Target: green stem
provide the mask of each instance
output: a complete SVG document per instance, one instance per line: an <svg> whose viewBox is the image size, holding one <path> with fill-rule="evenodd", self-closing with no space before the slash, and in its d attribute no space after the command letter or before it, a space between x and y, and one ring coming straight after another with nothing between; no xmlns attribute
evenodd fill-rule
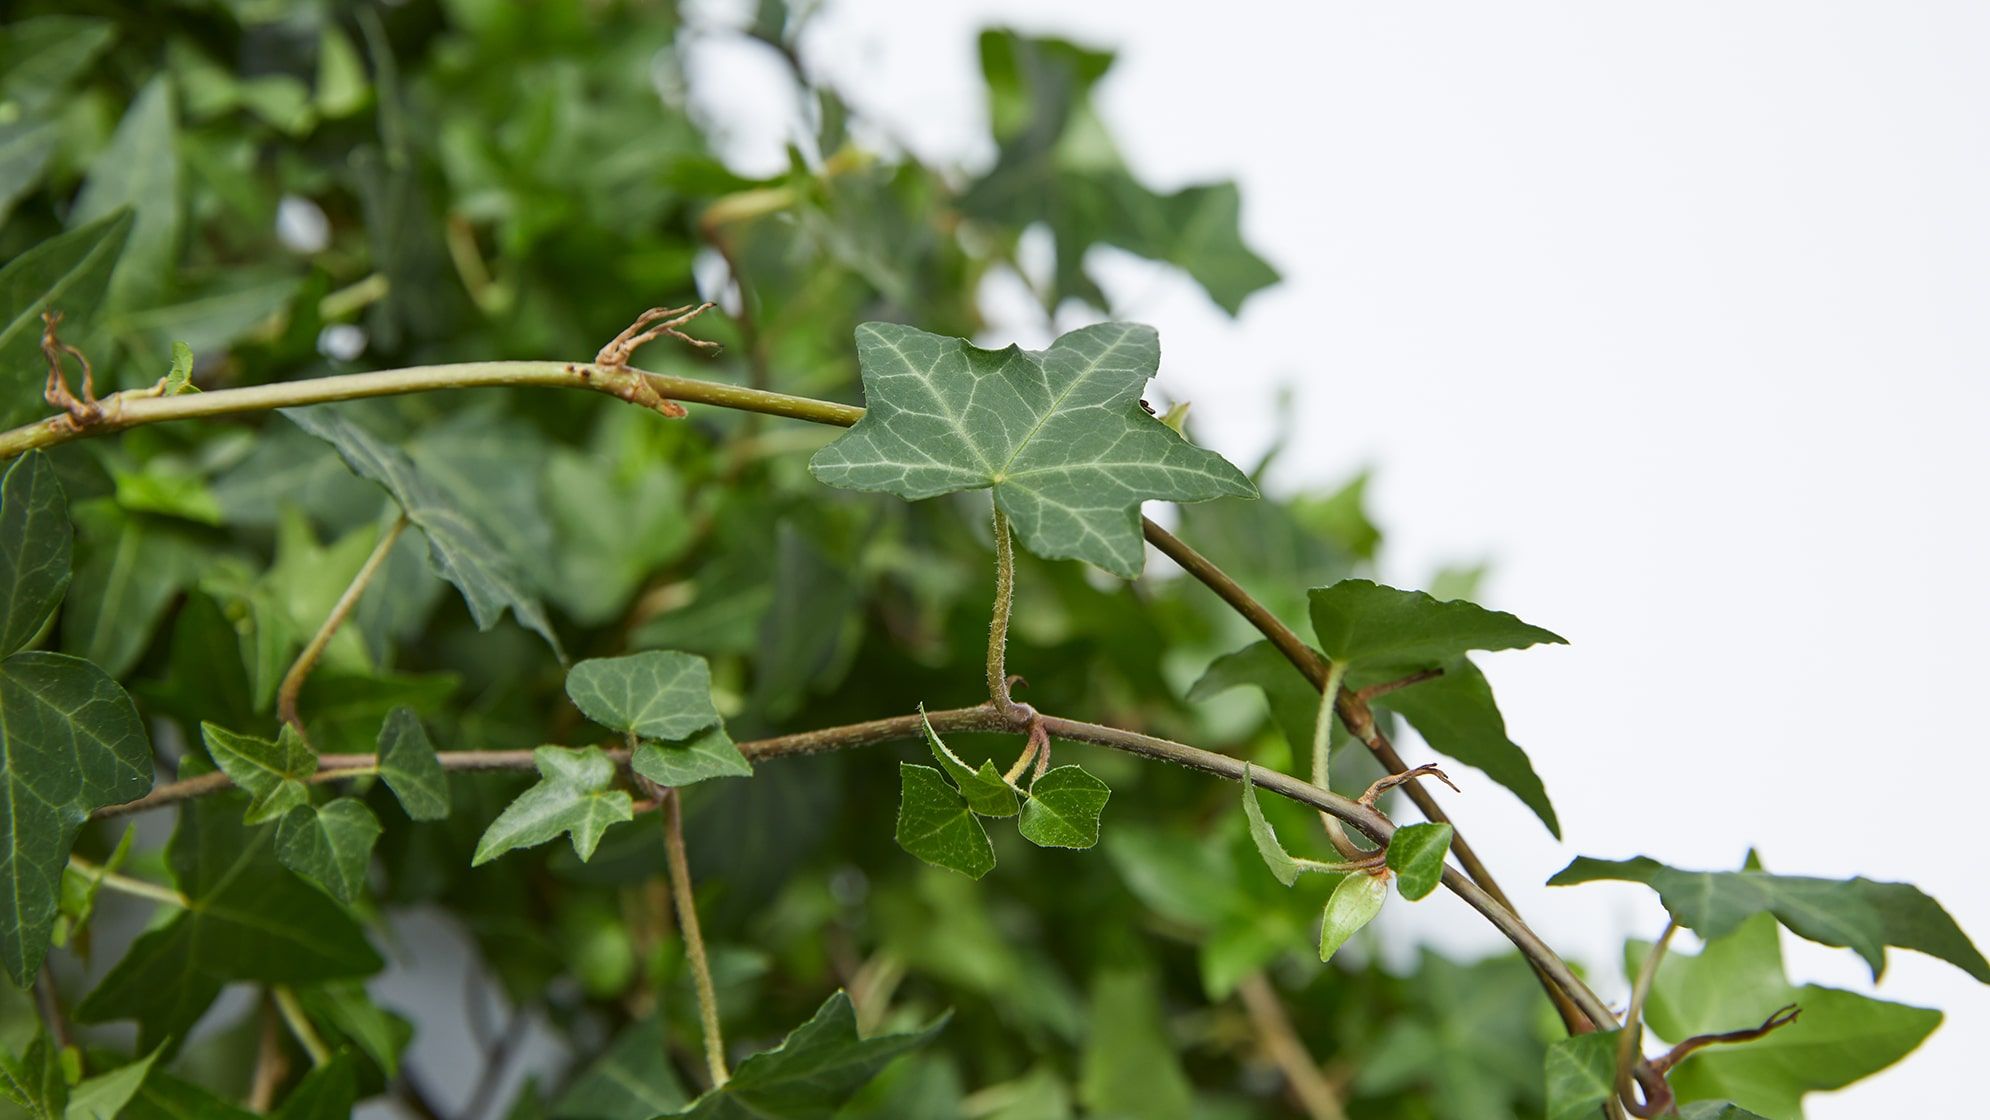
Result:
<svg viewBox="0 0 1990 1120"><path fill-rule="evenodd" d="M308 642L282 680L277 693L277 713L280 720L293 726L302 735L304 728L296 706L301 689L325 650L384 563L409 521L404 511L388 526L372 551L339 598L318 630Z"/></svg>
<svg viewBox="0 0 1990 1120"><path fill-rule="evenodd" d="M1330 789L1330 749L1336 709L1345 671L1343 663L1333 661L1327 671L1315 720L1311 748L1311 780L1316 787ZM1324 811L1321 815L1322 824L1334 848L1347 861L1361 860L1375 853L1363 851L1348 835L1340 820Z"/></svg>
<svg viewBox="0 0 1990 1120"><path fill-rule="evenodd" d="M992 610L986 661L987 684L991 701L1007 716L1018 710L1011 697L1005 662L1005 655L1014 591L1014 556L1009 521L998 503L993 508L993 534L996 563L996 593Z"/></svg>
<svg viewBox="0 0 1990 1120"><path fill-rule="evenodd" d="M175 889L130 877L111 871L83 857L71 854L68 861L70 868L92 878L102 886L121 893L171 905L183 909L190 909L193 903L186 895Z"/></svg>
<svg viewBox="0 0 1990 1120"><path fill-rule="evenodd" d="M325 1066L331 1059L331 1052L310 1021L292 989L282 985L274 985L270 990L283 1021L294 1038L306 1052L315 1068Z"/></svg>
<svg viewBox="0 0 1990 1120"><path fill-rule="evenodd" d="M661 796L665 834L668 875L679 926L684 938L687 960L692 970L700 1012L707 1066L714 1088L722 1086L729 1080L716 996L693 894L682 825L679 790L669 787Z"/></svg>

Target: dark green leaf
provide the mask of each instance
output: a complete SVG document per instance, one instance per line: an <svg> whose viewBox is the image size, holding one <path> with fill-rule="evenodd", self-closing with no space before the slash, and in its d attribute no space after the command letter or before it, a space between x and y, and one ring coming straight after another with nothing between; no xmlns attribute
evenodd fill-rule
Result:
<svg viewBox="0 0 1990 1120"><path fill-rule="evenodd" d="M7 27L5 36L0 36L0 99L36 107L58 99L72 80L88 67L116 38L116 24L109 19L67 15L45 15L24 19Z"/></svg>
<svg viewBox="0 0 1990 1120"><path fill-rule="evenodd" d="M1105 783L1076 765L1054 767L1033 781L1019 821L1019 831L1024 838L1039 846L1078 849L1092 848L1098 841L1102 811L1110 797L1110 790Z"/></svg>
<svg viewBox="0 0 1990 1120"><path fill-rule="evenodd" d="M646 1120L686 1104L689 1097L668 1060L663 1018L652 1014L625 1027L608 1048L579 1074L555 1100L548 1115L554 1120Z"/></svg>
<svg viewBox="0 0 1990 1120"><path fill-rule="evenodd" d="M51 462L38 450L12 462L0 480L0 658L19 649L35 637L58 604L70 581L72 534L62 487Z"/></svg>
<svg viewBox="0 0 1990 1120"><path fill-rule="evenodd" d="M59 1047L38 1032L19 1057L0 1049L0 1097L14 1104L34 1120L62 1120L68 1099L68 1086L64 1078Z"/></svg>
<svg viewBox="0 0 1990 1120"><path fill-rule="evenodd" d="M150 1074L120 1116L120 1120L256 1120L257 1115L220 1098L203 1088L160 1071Z"/></svg>
<svg viewBox="0 0 1990 1120"><path fill-rule="evenodd" d="M1387 896L1387 884L1382 876L1358 872L1345 876L1336 887L1325 908L1320 943L1320 960L1325 962L1379 913Z"/></svg>
<svg viewBox="0 0 1990 1120"><path fill-rule="evenodd" d="M681 787L712 778L752 776L752 765L744 758L723 727L713 727L681 743L642 742L631 757L631 767L637 773L660 786Z"/></svg>
<svg viewBox="0 0 1990 1120"><path fill-rule="evenodd" d="M995 856L988 835L961 793L948 783L940 771L929 767L900 763L901 793L895 836L900 847L926 862L978 879L995 866Z"/></svg>
<svg viewBox="0 0 1990 1120"><path fill-rule="evenodd" d="M1397 874L1399 891L1405 899L1416 900L1426 897L1439 885L1453 835L1453 827L1447 823L1420 823L1399 827L1392 836L1387 846L1386 865Z"/></svg>
<svg viewBox="0 0 1990 1120"><path fill-rule="evenodd" d="M1545 1089L1547 1104L1547 1120L1601 1120L1603 1104L1613 1096L1618 1044L1621 1030L1580 1034L1559 1040L1550 1046L1545 1062Z"/></svg>
<svg viewBox="0 0 1990 1120"><path fill-rule="evenodd" d="M1145 499L1195 501L1224 496L1256 496L1255 486L1220 456L1189 444L1140 406L1140 394L1159 364L1158 339L1151 327L1112 322L1064 334L1045 351L983 350L965 341L894 324L866 323L856 333L868 410L856 426L811 458L810 471L822 482L845 489L882 490L910 500L989 487L1026 547L1042 557L1082 559L1130 580L1140 573L1144 556L1139 509Z"/></svg>
<svg viewBox="0 0 1990 1120"><path fill-rule="evenodd" d="M77 568L62 616L62 645L79 652L113 676L122 677L137 663L174 598L197 579L212 561L208 550L186 525L169 519L127 512L107 499L73 504L72 517L79 531Z"/></svg>
<svg viewBox="0 0 1990 1120"><path fill-rule="evenodd" d="M680 740L719 722L719 714L712 703L709 671L704 658L676 651L648 651L620 657L581 661L568 672L566 689L576 706L591 719L617 733L631 733L647 739Z"/></svg>
<svg viewBox="0 0 1990 1120"><path fill-rule="evenodd" d="M273 1114L275 1120L349 1120L359 1095L354 1057L349 1053L340 1053L325 1064L311 1070L284 1099L282 1105Z"/></svg>
<svg viewBox="0 0 1990 1120"><path fill-rule="evenodd" d="M970 810L981 815L1000 818L1017 815L1020 808L1016 789L1008 783L989 760L984 760L979 770L970 767L951 751L935 732L921 707L920 712L923 727L932 754L964 798Z"/></svg>
<svg viewBox="0 0 1990 1120"><path fill-rule="evenodd" d="M1469 660L1461 656L1442 662L1443 675L1376 697L1375 706L1401 714L1436 751L1478 769L1517 796L1559 838L1559 820L1539 778L1523 750L1510 739L1488 681ZM1366 675L1355 682L1362 685L1376 682ZM1392 673L1373 674L1373 678L1389 677Z"/></svg>
<svg viewBox="0 0 1990 1120"><path fill-rule="evenodd" d="M412 1039L414 1028L408 1020L377 1005L368 994L362 981L341 981L297 989L299 1001L313 1021L336 1030L368 1057L388 1079L395 1077L400 1068L402 1054Z"/></svg>
<svg viewBox="0 0 1990 1120"><path fill-rule="evenodd" d="M276 851L284 866L321 886L342 902L351 903L363 892L372 849L382 830L378 819L361 801L345 796L321 806L301 805L289 811L280 822Z"/></svg>
<svg viewBox="0 0 1990 1120"><path fill-rule="evenodd" d="M1195 1115L1193 1090L1178 1058L1181 1048L1169 1035L1153 977L1143 972L1124 968L1102 973L1094 979L1088 1018L1089 1036L1083 1055L1079 1095L1090 1115L1125 1120L1188 1120Z"/></svg>
<svg viewBox="0 0 1990 1120"><path fill-rule="evenodd" d="M113 306L124 310L154 301L172 279L180 224L178 129L169 79L159 75L146 84L132 100L108 145L96 156L67 220L73 226L86 225L127 209L135 216L127 246L110 280L108 299Z"/></svg>
<svg viewBox="0 0 1990 1120"><path fill-rule="evenodd" d="M451 804L447 776L423 725L412 708L398 707L390 711L381 728L378 745L380 775L411 819L422 821L442 820L448 816Z"/></svg>
<svg viewBox="0 0 1990 1120"><path fill-rule="evenodd" d="M308 781L317 769L317 756L288 723L282 726L275 742L230 730L205 722L200 728L209 756L235 785L251 794L245 823L256 824L281 818L292 809L309 801Z"/></svg>
<svg viewBox="0 0 1990 1120"><path fill-rule="evenodd" d="M608 826L633 819L633 802L627 791L612 788L616 765L598 748L571 749L546 745L534 750L534 762L542 780L515 799L482 834L471 865L479 866L510 850L535 846L569 833L575 852L584 861L591 856Z"/></svg>
<svg viewBox="0 0 1990 1120"><path fill-rule="evenodd" d="M85 326L102 301L111 273L132 231L133 215L125 210L64 233L22 252L0 269L0 424L10 427L39 417L45 409L41 394L48 368L39 348L43 312L54 308L66 315L65 329L72 337Z"/></svg>
<svg viewBox="0 0 1990 1120"><path fill-rule="evenodd" d="M1437 663L1472 650L1502 650L1523 648L1540 643L1563 644L1565 639L1509 615L1462 601L1441 602L1422 592L1400 590L1362 579L1352 579L1309 591L1313 627L1326 656L1349 666L1384 663L1414 668Z"/></svg>
<svg viewBox="0 0 1990 1120"><path fill-rule="evenodd" d="M12 838L0 857L0 954L9 976L23 988L33 979L47 950L56 915L62 871L79 828L94 808L135 799L151 787L151 745L133 704L116 682L86 661L55 653L20 652L0 661L0 809L0 833Z"/></svg>

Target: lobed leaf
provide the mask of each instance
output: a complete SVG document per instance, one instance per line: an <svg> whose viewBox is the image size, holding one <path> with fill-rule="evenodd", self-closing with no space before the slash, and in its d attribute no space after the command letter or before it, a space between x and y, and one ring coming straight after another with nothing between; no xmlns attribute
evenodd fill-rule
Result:
<svg viewBox="0 0 1990 1120"><path fill-rule="evenodd" d="M1493 611L1465 601L1440 601L1423 592L1399 590L1362 579L1351 579L1309 591L1311 618L1321 649L1331 659L1349 666L1380 663L1416 668L1441 662L1471 650L1491 651L1523 648L1540 643L1566 644L1564 639L1503 612Z"/></svg>
<svg viewBox="0 0 1990 1120"><path fill-rule="evenodd" d="M714 726L682 743L642 742L633 753L630 766L636 773L663 787L682 787L713 778L752 776L753 769L722 726Z"/></svg>
<svg viewBox="0 0 1990 1120"><path fill-rule="evenodd" d="M965 797L947 782L938 769L901 762L901 794L895 834L896 841L904 850L931 864L979 879L995 866L993 847L983 826L971 810Z"/></svg>
<svg viewBox="0 0 1990 1120"><path fill-rule="evenodd" d="M534 762L542 780L512 801L484 832L471 862L477 867L511 850L535 846L569 833L575 853L584 861L591 857L608 826L633 819L633 802L627 791L611 788L615 778L615 764L600 749L543 746L534 750Z"/></svg>
<svg viewBox="0 0 1990 1120"><path fill-rule="evenodd" d="M617 733L630 733L646 739L680 740L719 722L720 716L712 702L709 670L704 658L676 651L647 651L620 657L584 660L568 671L566 686L569 697L588 718Z"/></svg>
<svg viewBox="0 0 1990 1120"><path fill-rule="evenodd" d="M309 801L308 779L317 771L317 756L291 725L283 724L275 741L234 732L211 723L202 723L201 731L209 756L233 783L251 795L245 822L251 825L277 819Z"/></svg>
<svg viewBox="0 0 1990 1120"><path fill-rule="evenodd" d="M921 706L920 710L921 722L932 754L964 798L970 810L979 815L1000 818L1017 815L1020 808L1017 791L996 769L992 760L984 760L979 770L971 768L950 750L933 729Z"/></svg>
<svg viewBox="0 0 1990 1120"><path fill-rule="evenodd" d="M413 709L404 706L391 709L381 728L378 741L379 773L411 819L419 821L441 820L448 816L451 802L446 774L425 729Z"/></svg>
<svg viewBox="0 0 1990 1120"><path fill-rule="evenodd" d="M1104 782L1074 764L1053 768L1033 781L1019 821L1019 831L1024 838L1039 846L1089 850L1098 842L1102 811L1110 796L1110 789Z"/></svg>
<svg viewBox="0 0 1990 1120"><path fill-rule="evenodd" d="M352 903L365 889L366 872L373 846L382 832L378 819L361 801L343 796L322 806L301 805L287 812L279 824L276 854L284 866L322 887L341 902Z"/></svg>
<svg viewBox="0 0 1990 1120"><path fill-rule="evenodd" d="M1602 1108L1615 1094L1616 1059L1621 1030L1594 1031L1557 1040L1549 1048L1544 1063L1545 1092L1547 1104L1546 1120L1594 1120L1603 1115Z"/></svg>
<svg viewBox="0 0 1990 1120"><path fill-rule="evenodd" d="M1559 819L1541 781L1524 751L1508 737L1504 721L1485 676L1467 658L1460 656L1441 662L1441 676L1382 695L1373 701L1376 707L1396 712L1409 722L1434 750L1476 768L1518 797L1542 822L1553 836L1560 838ZM1365 685L1396 674L1392 672L1356 677L1356 684Z"/></svg>

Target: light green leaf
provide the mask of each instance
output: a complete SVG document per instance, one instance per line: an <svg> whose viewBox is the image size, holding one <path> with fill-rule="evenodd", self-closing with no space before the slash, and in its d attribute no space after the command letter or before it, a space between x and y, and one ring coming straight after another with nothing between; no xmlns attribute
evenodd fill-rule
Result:
<svg viewBox="0 0 1990 1120"><path fill-rule="evenodd" d="M1440 883L1445 861L1453 836L1453 827L1447 823L1418 823L1397 828L1387 847L1386 861L1388 868L1396 873L1399 891L1404 898L1414 901L1428 896Z"/></svg>
<svg viewBox="0 0 1990 1120"><path fill-rule="evenodd" d="M690 1098L668 1060L663 1018L652 1014L625 1027L612 1043L569 1084L553 1103L550 1114L555 1118L583 1120L646 1120L685 1105Z"/></svg>
<svg viewBox="0 0 1990 1120"><path fill-rule="evenodd" d="M991 760L984 760L979 770L971 768L950 750L933 729L921 705L920 712L922 723L932 754L964 798L970 810L980 815L1000 818L1017 815L1020 808L1016 789L1007 782L995 768Z"/></svg>
<svg viewBox="0 0 1990 1120"><path fill-rule="evenodd" d="M620 657L588 660L575 664L567 675L566 689L576 706L591 719L613 731L649 739L680 740L719 722L720 716L712 702L709 670L704 658L676 651L648 651Z"/></svg>
<svg viewBox="0 0 1990 1120"><path fill-rule="evenodd" d="M1458 656L1441 663L1442 675L1377 697L1374 705L1401 714L1434 750L1476 768L1513 793L1559 838L1559 820L1540 779L1524 751L1508 737L1504 721L1485 676L1466 657ZM1359 687L1401 674L1393 670L1356 676L1349 682Z"/></svg>
<svg viewBox="0 0 1990 1120"><path fill-rule="evenodd" d="M1251 766L1246 763L1243 782L1243 802L1253 841L1264 862L1278 881L1289 888L1295 883L1302 869L1299 862L1285 850L1264 815L1251 774Z"/></svg>
<svg viewBox="0 0 1990 1120"><path fill-rule="evenodd" d="M210 757L232 782L252 796L244 823L258 824L279 818L309 801L308 780L317 770L317 756L291 725L283 725L275 742L236 732L205 722L200 727Z"/></svg>
<svg viewBox="0 0 1990 1120"><path fill-rule="evenodd" d="M681 553L691 540L691 519L677 475L665 464L631 455L621 471L604 465L596 455L560 447L550 456L542 486L547 512L553 525L557 579L546 588L547 594L579 624L602 625L616 618L649 576ZM590 495L589 500L573 500L573 495Z"/></svg>
<svg viewBox="0 0 1990 1120"><path fill-rule="evenodd" d="M188 343L176 340L172 344L172 361L170 369L161 386L161 395L170 396L199 391L191 382L194 364L194 352Z"/></svg>
<svg viewBox="0 0 1990 1120"><path fill-rule="evenodd" d="M937 769L901 762L901 796L895 836L901 848L930 864L953 870L976 880L995 867L994 850L983 826L970 809L964 796L950 785Z"/></svg>
<svg viewBox="0 0 1990 1120"><path fill-rule="evenodd" d="M1087 1023L1090 1029L1082 1060L1079 1095L1089 1115L1117 1120L1190 1120L1195 1115L1193 1087L1180 1063L1181 1046L1169 1035L1154 976L1144 971L1123 967L1100 973L1094 980Z"/></svg>
<svg viewBox="0 0 1990 1120"><path fill-rule="evenodd" d="M505 553L476 518L459 507L440 484L418 469L405 452L369 433L330 406L282 409L284 415L310 434L331 444L353 472L378 484L388 492L429 541L431 563L437 573L459 589L479 629L490 629L508 607L522 624L542 635L559 655L560 646L543 606L527 587L516 560Z"/></svg>
<svg viewBox="0 0 1990 1120"><path fill-rule="evenodd" d="M85 1079L74 1087L63 1115L64 1120L116 1120L144 1083L161 1051L156 1049L144 1057L110 1071Z"/></svg>
<svg viewBox="0 0 1990 1120"><path fill-rule="evenodd" d="M354 1056L348 1051L336 1055L327 1063L311 1070L284 1099L282 1106L273 1113L274 1120L349 1120L359 1094Z"/></svg>
<svg viewBox="0 0 1990 1120"><path fill-rule="evenodd" d="M362 802L350 797L340 797L322 806L300 805L281 818L277 842L277 856L286 867L321 886L341 902L352 903L363 892L371 851L382 830L377 818Z"/></svg>
<svg viewBox="0 0 1990 1120"><path fill-rule="evenodd" d="M25 988L33 979L47 950L56 917L62 871L79 828L94 808L136 799L151 787L152 759L150 743L133 703L116 682L87 661L51 652L19 652L0 661L0 833L13 839L0 850L0 958L13 982Z"/></svg>
<svg viewBox="0 0 1990 1120"><path fill-rule="evenodd" d="M1358 872L1344 877L1336 887L1325 908L1320 943L1320 960L1325 963L1341 947L1380 912L1387 896L1387 884L1384 876Z"/></svg>
<svg viewBox="0 0 1990 1120"><path fill-rule="evenodd" d="M1098 842L1102 810L1110 797L1110 789L1105 783L1076 765L1054 767L1033 781L1019 821L1019 831L1024 838L1039 846L1087 850Z"/></svg>
<svg viewBox="0 0 1990 1120"><path fill-rule="evenodd" d="M365 66L357 49L335 21L326 21L321 29L315 91L315 105L320 116L334 119L348 116L364 107L370 98L371 90Z"/></svg>
<svg viewBox="0 0 1990 1120"><path fill-rule="evenodd" d="M575 852L584 861L590 858L608 826L633 819L633 801L626 791L611 788L616 768L610 757L594 747L573 749L545 745L534 751L534 761L542 780L515 799L484 832L473 857L472 866L481 865L512 849L532 847L569 833Z"/></svg>
<svg viewBox="0 0 1990 1120"><path fill-rule="evenodd" d="M1386 663L1412 669L1437 663L1472 650L1508 650L1544 643L1565 644L1565 639L1506 614L1461 601L1441 602L1422 592L1400 590L1362 579L1351 579L1309 591L1312 622L1322 650L1332 659L1349 666Z"/></svg>
<svg viewBox="0 0 1990 1120"><path fill-rule="evenodd" d="M662 743L647 741L640 744L632 755L631 766L634 771L660 786L681 787L711 778L752 776L752 767L739 751L723 727L713 727L682 743Z"/></svg>
<svg viewBox="0 0 1990 1120"><path fill-rule="evenodd" d="M22 252L0 269L0 423L10 427L40 417L46 408L41 395L48 368L39 348L43 312L52 309L66 313L65 329L73 337L88 324L101 304L112 272L130 236L134 219L128 209L66 232Z"/></svg>
<svg viewBox="0 0 1990 1120"><path fill-rule="evenodd" d="M450 808L450 796L447 778L434 747L416 713L409 707L398 707L390 711L381 728L378 742L379 772L410 818L420 822L447 818Z"/></svg>
<svg viewBox="0 0 1990 1120"><path fill-rule="evenodd" d="M1139 575L1144 557L1139 504L1146 499L1196 501L1228 495L1254 497L1257 490L1242 473L1214 453L1189 444L1142 408L1138 398L1159 364L1158 339L1150 327L1124 323L1103 324L1064 334L1045 351L983 350L967 342L891 323L865 323L856 332L868 412L854 427L811 458L810 471L825 484L847 489L887 491L910 501L965 490L992 488L996 505L1008 515L1024 545L1041 557L1082 559L1130 580Z"/></svg>
<svg viewBox="0 0 1990 1120"><path fill-rule="evenodd" d="M1591 1032L1557 1040L1550 1047L1544 1063L1547 1120L1599 1120L1603 1104L1613 1096L1617 1051L1621 1030Z"/></svg>
<svg viewBox="0 0 1990 1120"><path fill-rule="evenodd" d="M1887 946L1914 950L1945 960L1985 983L1990 983L1990 965L1939 902L1909 884L1878 882L1861 877L1845 880L1777 875L1758 870L1694 872L1672 868L1645 857L1616 861L1579 857L1548 881L1550 885L1569 885L1601 880L1639 881L1652 887L1675 920L1709 940L1728 934L1756 913L1770 913L1795 934L1823 944L1850 948L1867 962L1876 980L1883 971Z"/></svg>
<svg viewBox="0 0 1990 1120"><path fill-rule="evenodd" d="M64 493L52 462L37 450L10 463L0 481L0 658L22 648L39 633L67 589L71 576L72 533Z"/></svg>
<svg viewBox="0 0 1990 1120"><path fill-rule="evenodd" d="M108 301L113 307L128 308L151 302L170 282L180 225L180 185L177 124L170 81L163 75L153 78L134 97L107 146L92 160L88 175L67 220L78 228L129 207L135 217L128 244L110 279Z"/></svg>
<svg viewBox="0 0 1990 1120"><path fill-rule="evenodd" d="M778 1048L754 1054L738 1065L727 1084L704 1094L686 1108L660 1116L656 1120L827 1120L890 1060L927 1043L946 1025L946 1014L916 1031L864 1038L858 1033L854 1010L847 996L839 990L826 1001L809 1021L788 1035Z"/></svg>

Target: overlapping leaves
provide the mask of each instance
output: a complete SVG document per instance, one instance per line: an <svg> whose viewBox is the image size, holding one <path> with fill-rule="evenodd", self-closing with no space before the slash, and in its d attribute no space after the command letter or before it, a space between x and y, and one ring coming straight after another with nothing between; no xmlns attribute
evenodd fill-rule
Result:
<svg viewBox="0 0 1990 1120"><path fill-rule="evenodd" d="M1101 814L1111 794L1106 784L1076 765L1059 766L1035 775L1026 790L1018 788L986 759L978 769L963 762L939 737L921 710L921 719L928 746L940 769L907 763L900 763L900 802L895 834L900 847L927 862L978 879L996 866L993 846L980 818L1019 816L1019 833L1039 847L1086 849L1098 843Z"/></svg>

